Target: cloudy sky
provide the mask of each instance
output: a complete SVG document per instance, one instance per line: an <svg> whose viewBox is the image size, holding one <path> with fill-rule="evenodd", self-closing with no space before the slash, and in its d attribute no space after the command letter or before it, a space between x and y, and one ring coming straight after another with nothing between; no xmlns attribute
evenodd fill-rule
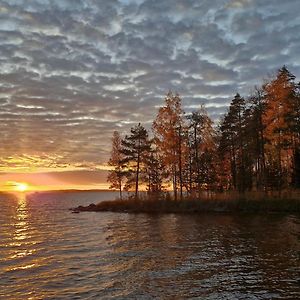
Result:
<svg viewBox="0 0 300 300"><path fill-rule="evenodd" d="M14 173L33 173L38 172L62 181L62 174L56 175L54 171L66 172L65 183L81 184L79 178L81 173L82 184L94 184L98 179L103 181L102 166L107 161L110 149L110 139L114 130L124 132L139 122L150 125L168 90L178 91L182 97L185 110L190 112L204 102L211 117L216 120L226 109L235 92L248 95L253 87L284 64L300 79L300 9L299 0L99 0L0 0L0 129L1 133L0 156L0 181L13 180Z"/></svg>

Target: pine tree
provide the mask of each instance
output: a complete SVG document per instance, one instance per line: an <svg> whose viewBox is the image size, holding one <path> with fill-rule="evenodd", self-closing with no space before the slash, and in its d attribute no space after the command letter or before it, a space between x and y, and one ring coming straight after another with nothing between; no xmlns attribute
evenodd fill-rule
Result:
<svg viewBox="0 0 300 300"><path fill-rule="evenodd" d="M238 94L236 94L230 105L228 112L225 116L223 120L220 128L221 132L221 142L220 149L225 157L227 153L230 158L231 168L231 179L232 187L242 192L246 189L246 180L245 151L245 119L246 103L244 99Z"/></svg>
<svg viewBox="0 0 300 300"><path fill-rule="evenodd" d="M163 180L165 176L164 167L161 157L156 149L151 148L149 155L147 156L146 171L148 181L147 184L147 190L149 195L154 195L158 197L161 192L162 192L163 188Z"/></svg>
<svg viewBox="0 0 300 300"><path fill-rule="evenodd" d="M126 185L126 189L130 189L134 184L135 192L135 198L138 198L139 185L141 181L145 181L145 170L147 162L151 147L151 144L149 139L147 130L139 123L136 127L131 128L130 135L126 135L121 143L122 145L121 152L124 156L122 162L126 167L126 174L127 180Z"/></svg>
<svg viewBox="0 0 300 300"><path fill-rule="evenodd" d="M247 122L246 135L248 135L251 140L251 148L249 152L253 159L254 180L256 189L260 189L265 190L266 186L265 180L266 178L266 165L265 148L266 140L264 136L264 131L265 127L263 123L263 116L265 111L266 105L264 94L262 89L256 87L255 92L249 99L250 109L250 113Z"/></svg>
<svg viewBox="0 0 300 300"><path fill-rule="evenodd" d="M111 156L109 160L108 165L113 167L113 169L109 171L107 181L111 184L109 188L112 189L118 189L119 191L120 199L122 199L122 189L124 174L125 176L123 161L123 156L121 152L121 138L119 132L115 131L114 131L112 139L112 147Z"/></svg>
<svg viewBox="0 0 300 300"><path fill-rule="evenodd" d="M215 176L214 171L215 167L213 163L216 152L215 135L213 127L213 122L208 116L206 111L203 105L198 111L194 111L189 117L188 115L190 134L189 133L190 141L190 145L191 157L190 161L191 167L191 177L192 185L196 182L199 198L201 191L204 186L208 187L212 185Z"/></svg>

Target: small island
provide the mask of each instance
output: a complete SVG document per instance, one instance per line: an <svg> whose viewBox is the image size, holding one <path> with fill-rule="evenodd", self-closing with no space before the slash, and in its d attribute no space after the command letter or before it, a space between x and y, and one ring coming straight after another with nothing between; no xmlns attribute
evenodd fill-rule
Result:
<svg viewBox="0 0 300 300"><path fill-rule="evenodd" d="M74 212L87 211L101 211L155 213L243 212L299 212L300 192L300 91L299 84L295 83L295 77L284 65L274 77L264 82L260 88L255 87L254 92L246 98L237 93L232 100L227 112L216 125L203 105L196 111L183 111L182 100L178 93L167 92L164 103L159 109L150 131L140 123L130 129L130 133L123 135L115 131L112 138L112 151L108 164L110 168L107 180L111 184L110 188L119 191L119 199L99 203L73 209ZM124 199L122 193L124 191L132 191L132 195Z"/></svg>

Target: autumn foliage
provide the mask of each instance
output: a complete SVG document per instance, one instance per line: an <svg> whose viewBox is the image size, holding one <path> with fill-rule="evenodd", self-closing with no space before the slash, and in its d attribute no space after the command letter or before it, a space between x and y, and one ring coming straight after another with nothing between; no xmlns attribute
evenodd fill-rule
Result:
<svg viewBox="0 0 300 300"><path fill-rule="evenodd" d="M246 98L238 94L234 96L227 111L218 124L214 124L203 106L199 105L199 110L186 114L182 107L182 99L178 94L168 93L153 122L151 138L147 130L140 124L132 128L130 135L126 135L120 142L118 134L114 134L112 155L109 163L114 169L109 173L108 181L112 183L112 188L133 188L137 199L139 184L146 186L148 192L156 195L160 194L163 190L172 188L175 200L190 196L197 199L201 194L228 191L235 191L242 194L248 191L260 191L264 192L294 189L300 187L300 85L295 82L295 77L285 66L280 69L274 77L265 82L260 88L256 87L252 95Z"/></svg>

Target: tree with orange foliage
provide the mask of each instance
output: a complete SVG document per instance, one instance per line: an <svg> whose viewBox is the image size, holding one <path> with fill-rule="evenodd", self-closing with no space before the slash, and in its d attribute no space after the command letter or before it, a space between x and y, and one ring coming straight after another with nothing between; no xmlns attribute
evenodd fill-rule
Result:
<svg viewBox="0 0 300 300"><path fill-rule="evenodd" d="M165 105L159 109L158 113L152 127L154 135L154 140L157 146L158 151L161 153L164 164L172 180L173 186L174 198L177 199L177 182L179 182L180 193L180 197L182 200L183 190L183 180L182 176L183 158L184 131L185 129L183 117L184 113L181 107L181 99L179 95L169 92L165 98Z"/></svg>
<svg viewBox="0 0 300 300"><path fill-rule="evenodd" d="M289 72L287 68L284 66L278 70L276 77L271 81L266 83L263 88L265 93L266 108L263 115L264 133L264 137L267 141L266 148L267 168L269 175L269 185L280 190L290 184L292 176L292 163L293 159L294 133L292 129L293 115L293 103L295 88L295 84L294 82L295 76Z"/></svg>

